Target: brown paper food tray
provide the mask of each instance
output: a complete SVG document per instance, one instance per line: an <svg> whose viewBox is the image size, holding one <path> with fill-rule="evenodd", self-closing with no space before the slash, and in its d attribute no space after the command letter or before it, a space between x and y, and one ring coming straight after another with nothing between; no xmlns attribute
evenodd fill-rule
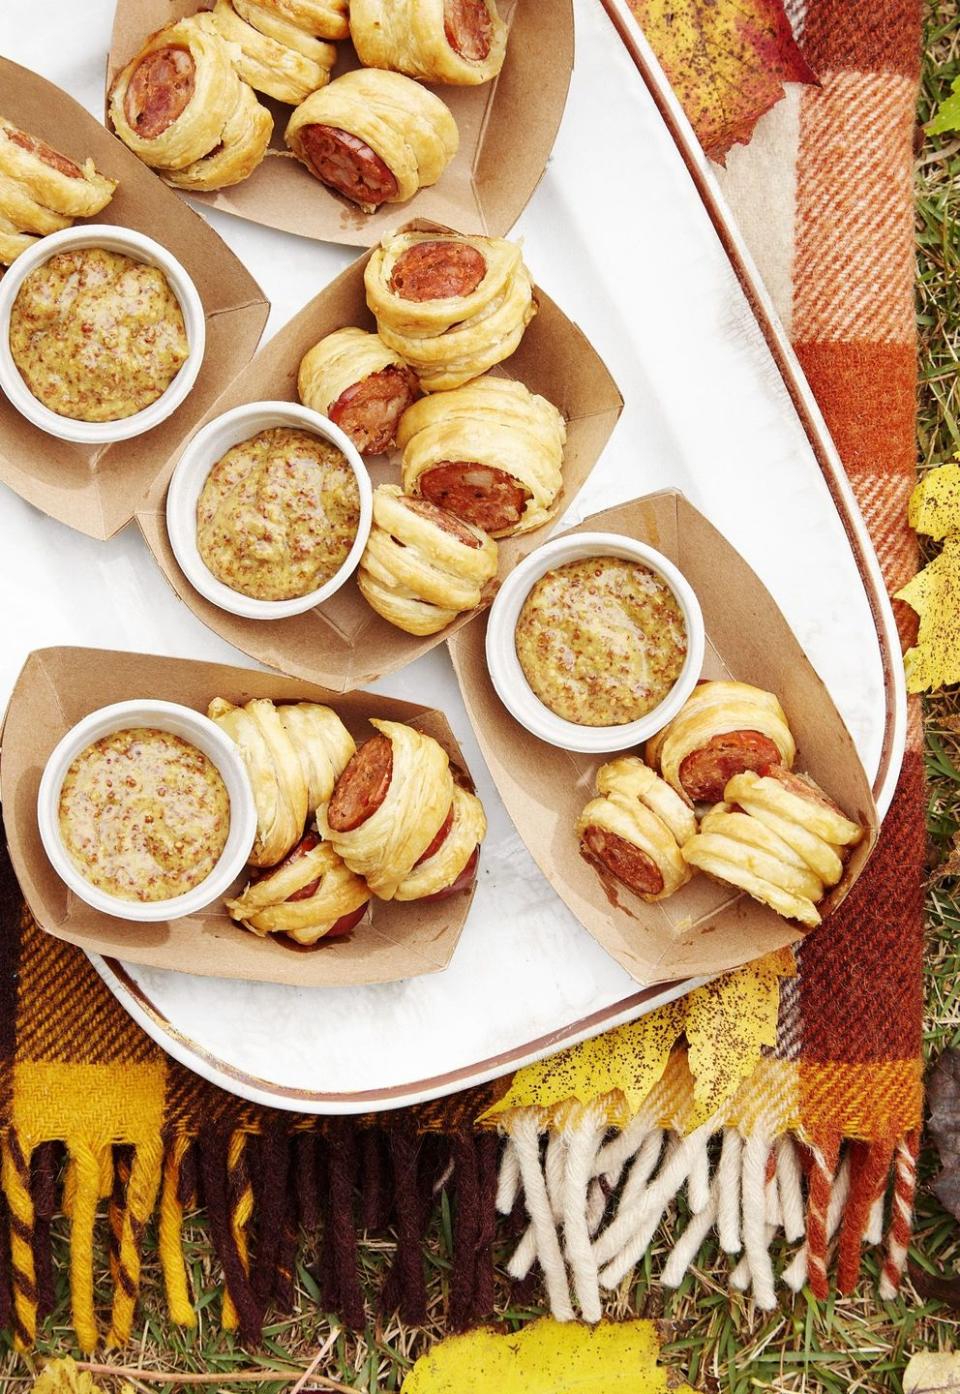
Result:
<svg viewBox="0 0 960 1394"><path fill-rule="evenodd" d="M340 692L362 686L413 661L476 616L468 612L441 633L423 638L406 634L377 615L363 598L353 577L324 605L299 616L277 621L251 621L225 612L197 593L178 567L167 535L164 511L166 487L175 460L157 481L138 520L147 542L176 593L202 621L240 650L270 666ZM540 310L527 329L518 349L499 369L551 400L567 418L567 441L564 453L563 507L575 497L601 453L622 409L622 397L604 364L582 333L540 289L536 291ZM216 402L209 415L216 415L244 402L275 399L297 401L297 372L301 356L324 335L347 324L375 328L364 298L363 273L369 254L354 262L271 339ZM500 541L500 577L537 546L545 529ZM400 482L399 457L368 459L374 483Z"/></svg>
<svg viewBox="0 0 960 1394"><path fill-rule="evenodd" d="M644 985L723 972L801 938L803 929L740 893L699 875L667 901L648 905L619 885L608 892L592 868L580 857L574 827L581 810L594 793L594 774L606 758L574 754L537 740L513 719L496 695L485 663L486 618L459 632L449 645L465 703L482 751L504 803L538 866L577 918L626 971ZM678 492L664 491L594 515L573 531L610 531L647 541L673 560L693 587L702 605L707 634L706 677L730 676L778 693L799 748L795 768L808 772L845 811L868 829L862 843L852 852L843 880L820 907L824 916L842 900L863 869L877 838L877 814L870 787L847 727L767 589L721 534Z"/></svg>
<svg viewBox="0 0 960 1394"><path fill-rule="evenodd" d="M206 353L197 382L184 403L171 417L146 434L107 446L89 446L58 440L30 423L0 394L0 479L41 511L94 538L107 539L130 521L153 479L255 350L270 308L259 286L213 230L71 97L35 73L0 57L0 89L4 116L79 161L90 155L100 171L120 181L111 203L91 221L128 226L161 242L182 262L197 287L206 315Z"/></svg>
<svg viewBox="0 0 960 1394"><path fill-rule="evenodd" d="M432 86L453 112L460 134L459 151L436 185L419 191L408 203L387 205L373 214L366 214L325 187L291 156L283 142L283 133L294 107L257 96L274 114L272 151L249 179L224 191L190 196L252 222L320 240L355 246L370 246L414 215L502 236L516 221L542 177L563 112L573 64L574 26L571 0L500 0L500 10L510 27L506 62L497 81L474 87ZM210 0L118 0L107 77L107 90L150 33L212 4ZM334 77L360 65L350 42L341 42Z"/></svg>
<svg viewBox="0 0 960 1394"><path fill-rule="evenodd" d="M16 682L4 722L0 760L4 825L13 865L25 897L39 924L48 932L93 953L201 975L308 986L353 985L391 981L439 971L449 963L469 911L473 890L433 904L372 902L372 914L347 937L307 949L273 937L262 939L236 925L218 903L198 915L159 924L136 924L98 913L69 891L46 859L37 827L36 800L44 764L60 737L87 713L114 702L141 697L174 701L205 712L210 699L220 694L239 704L253 697L331 702L358 741L372 734L368 716L405 721L434 736L460 766L465 762L444 715L428 707L361 692L337 696L305 683L242 668L103 650L62 647L33 651Z"/></svg>

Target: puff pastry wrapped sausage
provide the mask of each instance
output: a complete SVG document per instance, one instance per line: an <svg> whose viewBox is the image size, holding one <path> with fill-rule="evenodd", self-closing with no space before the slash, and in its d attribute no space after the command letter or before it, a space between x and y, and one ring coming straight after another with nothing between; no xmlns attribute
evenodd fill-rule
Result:
<svg viewBox="0 0 960 1394"><path fill-rule="evenodd" d="M89 157L82 166L0 116L0 264L9 265L39 237L70 227L74 217L95 215L109 202L117 182L98 173Z"/></svg>
<svg viewBox="0 0 960 1394"><path fill-rule="evenodd" d="M329 843L322 842L318 834L309 832L278 867L249 883L241 896L225 902L230 916L261 937L274 933L284 933L301 944L312 945L322 938L338 937L349 932L363 917L371 895L366 884L346 867Z"/></svg>
<svg viewBox="0 0 960 1394"><path fill-rule="evenodd" d="M209 15L194 15L155 33L116 78L110 97L110 117L119 138L149 166L167 170L183 169L211 152L220 143L224 129L237 105L239 79L235 73L230 52Z"/></svg>
<svg viewBox="0 0 960 1394"><path fill-rule="evenodd" d="M318 813L318 828L351 870L365 879L372 892L383 900L394 900L399 889L439 834L454 800L454 784L446 752L433 738L405 724L386 720L371 721L378 733L360 747L339 779L328 805Z"/></svg>
<svg viewBox="0 0 960 1394"><path fill-rule="evenodd" d="M401 415L420 395L416 376L403 360L376 335L354 326L332 332L311 348L301 361L298 376L298 390L301 402L328 417L342 428L362 453L376 454L386 451L394 442Z"/></svg>
<svg viewBox="0 0 960 1394"><path fill-rule="evenodd" d="M262 161L269 143L273 127L273 119L269 111L258 102L252 88L240 81L237 90L237 104L223 130L220 143L208 154L182 169L161 171L167 182L184 190L207 191L229 187L249 177Z"/></svg>
<svg viewBox="0 0 960 1394"><path fill-rule="evenodd" d="M370 213L383 204L408 201L420 188L435 184L458 149L459 137L455 119L441 99L406 76L369 69L350 71L305 99L291 117L285 136L286 144L316 177Z"/></svg>
<svg viewBox="0 0 960 1394"><path fill-rule="evenodd" d="M426 392L446 391L460 386L513 354L527 325L536 313L532 281L518 245L505 240L447 232L408 232L387 235L373 252L364 273L367 304L376 318L380 337L412 366Z"/></svg>
<svg viewBox="0 0 960 1394"><path fill-rule="evenodd" d="M702 820L699 833L684 844L683 855L688 864L743 890L784 917L794 919L811 928L822 922L817 906L827 889L841 879L845 850L862 840L862 829L840 811L812 781L773 765L760 774L750 770L734 776L726 785L724 802L714 807Z"/></svg>
<svg viewBox="0 0 960 1394"><path fill-rule="evenodd" d="M349 32L348 13L350 0L259 0L260 7L270 12L306 34L325 39L335 40L346 38Z"/></svg>
<svg viewBox="0 0 960 1394"><path fill-rule="evenodd" d="M250 87L283 102L296 104L328 82L336 57L336 46L315 38L260 5L248 3L244 0L218 0L212 12L213 22L224 40L233 45L234 64L239 75Z"/></svg>
<svg viewBox="0 0 960 1394"><path fill-rule="evenodd" d="M505 58L507 30L497 11L495 0L352 0L350 11L351 36L362 64L374 68L388 68L429 81L462 85L474 85L488 81L498 74Z"/></svg>
<svg viewBox="0 0 960 1394"><path fill-rule="evenodd" d="M678 792L694 802L719 802L728 780L738 773L780 763L790 770L797 750L782 707L775 695L741 682L716 680L700 683L673 721L646 744L646 758Z"/></svg>
<svg viewBox="0 0 960 1394"><path fill-rule="evenodd" d="M652 903L669 897L690 879L692 873L681 852L681 847L696 831L696 819L687 802L639 758L626 756L604 764L596 775L598 796L586 805L576 825L582 856L603 873L610 873L642 899Z"/></svg>
<svg viewBox="0 0 960 1394"><path fill-rule="evenodd" d="M539 527L555 513L562 487L562 464L566 430L560 411L544 398L530 393L521 382L485 375L455 390L427 397L410 408L400 421L397 442L403 453L403 485L408 492L416 492L495 537L510 536Z"/></svg>
<svg viewBox="0 0 960 1394"><path fill-rule="evenodd" d="M397 486L381 485L374 492L373 525L358 571L358 588L375 611L403 631L421 636L438 632L464 611L475 609L481 602L484 586L497 574L498 546L487 534L424 499L405 496Z"/></svg>
<svg viewBox="0 0 960 1394"><path fill-rule="evenodd" d="M452 804L444 823L430 845L398 888L394 898L399 901L443 899L473 884L479 857L479 847L486 833L486 820L482 804L475 794L455 783Z"/></svg>
<svg viewBox="0 0 960 1394"><path fill-rule="evenodd" d="M335 713L321 704L305 703L278 706L266 699L253 699L240 708L221 697L209 704L208 714L236 743L249 775L257 812L257 833L249 864L259 867L275 867L301 838L308 815L322 810L355 750L354 741Z"/></svg>

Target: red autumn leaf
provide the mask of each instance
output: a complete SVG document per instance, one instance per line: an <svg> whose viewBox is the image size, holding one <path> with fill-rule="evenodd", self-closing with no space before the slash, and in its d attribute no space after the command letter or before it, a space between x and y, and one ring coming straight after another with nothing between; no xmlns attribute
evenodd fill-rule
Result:
<svg viewBox="0 0 960 1394"><path fill-rule="evenodd" d="M759 118L783 97L785 81L815 84L817 80L796 42L781 0L628 0L686 112L707 155L720 163L734 143L748 144Z"/></svg>

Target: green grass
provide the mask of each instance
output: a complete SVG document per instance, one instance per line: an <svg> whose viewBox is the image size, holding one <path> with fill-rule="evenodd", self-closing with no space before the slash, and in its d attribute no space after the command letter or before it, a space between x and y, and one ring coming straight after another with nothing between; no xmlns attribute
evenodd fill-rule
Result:
<svg viewBox="0 0 960 1394"><path fill-rule="evenodd" d="M857 1294L819 1306L803 1294L770 1315L760 1314L726 1287L727 1264L709 1243L678 1292L667 1295L651 1280L671 1239L671 1219L636 1277L609 1306L611 1316L646 1315L661 1321L665 1359L700 1389L736 1394L752 1391L814 1391L818 1394L899 1394L905 1361L913 1351L960 1346L960 1315L920 1298L908 1285L900 1302L883 1305L876 1295L876 1258L869 1256ZM431 1317L423 1331L409 1332L395 1320L372 1320L360 1337L346 1336L319 1305L308 1251L300 1261L298 1315L267 1326L263 1353L252 1358L219 1330L217 1280L202 1220L192 1216L186 1230L187 1258L195 1292L202 1293L197 1331L186 1335L166 1322L157 1258L148 1240L136 1341L122 1354L125 1365L156 1369L222 1373L221 1389L289 1390L290 1377L243 1385L230 1380L242 1369L304 1370L321 1349L324 1353L316 1373L356 1391L396 1391L415 1357L441 1336L450 1258L449 1225L441 1218L429 1240L427 1255ZM960 134L925 142L917 166L918 321L921 341L918 455L921 469L941 463L960 450ZM926 1049L932 1058L960 1041L960 910L953 880L932 880L928 897ZM960 821L960 695L949 691L929 701L927 714L928 812L932 867L948 853ZM928 4L925 61L919 116L925 122L960 70L960 0ZM926 1184L938 1165L928 1149L921 1158L921 1187L912 1261L926 1271L951 1275L960 1261L960 1226L940 1208ZM59 1221L55 1241L58 1291L57 1312L41 1343L40 1356L70 1352L66 1224ZM0 1394L28 1389L38 1362L7 1354L0 1362ZM361 1261L371 1295L376 1291L393 1247L382 1242L361 1244ZM502 1317L509 1325L529 1320L539 1312L514 1308L505 1280L500 1289ZM105 1262L100 1262L98 1296L104 1313L110 1298ZM138 1388L175 1390L177 1381Z"/></svg>

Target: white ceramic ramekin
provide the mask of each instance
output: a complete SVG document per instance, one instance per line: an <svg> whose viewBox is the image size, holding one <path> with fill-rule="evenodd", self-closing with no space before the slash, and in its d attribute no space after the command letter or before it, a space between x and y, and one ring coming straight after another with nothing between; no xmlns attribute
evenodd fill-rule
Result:
<svg viewBox="0 0 960 1394"><path fill-rule="evenodd" d="M46 854L58 875L76 895L98 911L118 918L142 922L168 921L196 913L224 895L246 865L256 832L257 816L249 779L237 747L215 723L189 707L163 701L130 700L93 711L65 734L48 758L40 784L37 808L39 831ZM59 824L59 805L63 781L75 758L93 743L115 732L140 727L162 730L178 736L200 749L214 763L225 783L230 803L230 825L227 842L213 870L199 885L181 896L143 903L115 897L94 886L83 877L63 845Z"/></svg>
<svg viewBox="0 0 960 1394"><path fill-rule="evenodd" d="M559 537L543 545L521 562L504 581L489 612L486 640L487 667L499 697L512 715L536 737L556 746L580 753L599 754L630 748L644 742L672 720L694 688L703 668L705 632L701 608L692 587L668 558L646 544L616 533L592 532ZM621 557L647 565L666 582L680 605L687 633L687 654L679 676L666 698L642 718L627 724L597 727L576 724L557 715L540 701L528 684L516 651L515 632L520 612L531 588L547 571L573 561L599 556Z"/></svg>
<svg viewBox="0 0 960 1394"><path fill-rule="evenodd" d="M166 500L166 522L169 539L178 563L190 583L200 594L225 611L249 619L273 621L303 613L328 600L352 575L365 548L372 522L372 484L365 464L349 437L329 419L306 407L285 401L264 401L241 405L208 422L185 447L171 479ZM279 426L307 431L333 444L343 453L357 480L360 502L360 518L356 537L343 565L323 586L303 596L279 601L260 600L231 589L211 574L197 547L197 507L201 491L214 464L231 448L265 430Z"/></svg>
<svg viewBox="0 0 960 1394"><path fill-rule="evenodd" d="M0 281L0 387L17 410L37 427L62 440L91 445L107 444L141 435L164 421L182 404L195 384L205 352L205 318L202 302L190 276L176 258L156 241L132 229L104 224L84 224L46 236L16 259ZM9 346L10 315L25 276L58 252L95 247L123 254L136 261L160 268L181 306L189 348L188 357L165 392L148 407L128 417L106 422L86 422L59 415L42 404L30 391L15 364Z"/></svg>

